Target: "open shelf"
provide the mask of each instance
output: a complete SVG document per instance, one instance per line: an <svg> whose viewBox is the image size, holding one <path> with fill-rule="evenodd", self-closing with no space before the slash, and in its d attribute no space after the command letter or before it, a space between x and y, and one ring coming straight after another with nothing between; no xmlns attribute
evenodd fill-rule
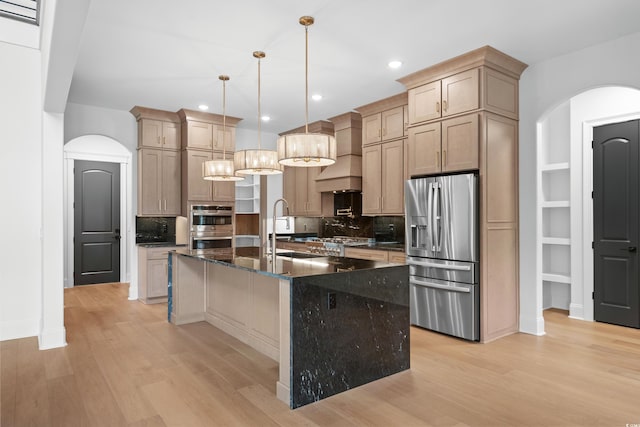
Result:
<svg viewBox="0 0 640 427"><path fill-rule="evenodd" d="M558 201L546 201L541 203L541 207L544 208L566 208L570 207L570 202L567 200L560 200Z"/></svg>
<svg viewBox="0 0 640 427"><path fill-rule="evenodd" d="M570 276L561 274L543 273L542 276L542 280L545 281L557 283L561 283L570 284L571 280Z"/></svg>
<svg viewBox="0 0 640 427"><path fill-rule="evenodd" d="M567 246L571 244L570 238L549 237L543 237L542 239L542 243L548 245L565 245Z"/></svg>
<svg viewBox="0 0 640 427"><path fill-rule="evenodd" d="M569 170L570 167L568 162L563 162L559 163L553 163L542 165L539 169L543 172L545 172L563 170Z"/></svg>

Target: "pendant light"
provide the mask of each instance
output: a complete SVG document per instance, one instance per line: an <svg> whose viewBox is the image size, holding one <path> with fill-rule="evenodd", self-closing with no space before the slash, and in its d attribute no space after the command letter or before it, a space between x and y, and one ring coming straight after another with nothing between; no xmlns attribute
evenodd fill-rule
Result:
<svg viewBox="0 0 640 427"><path fill-rule="evenodd" d="M229 79L229 77L225 75L220 75L219 78L223 83L223 130L222 135L223 152L222 159L216 159L205 161L202 167L203 179L214 181L239 181L245 178L234 174L234 160L226 160L226 145L225 141L226 135L226 83ZM212 156L215 156L215 154L212 149Z"/></svg>
<svg viewBox="0 0 640 427"><path fill-rule="evenodd" d="M336 162L336 142L334 136L317 133L309 133L308 128L308 27L314 23L314 18L309 16L304 16L299 19L299 23L305 27L305 132L284 135L279 138L277 143L278 147L278 156L280 164L287 166L300 167L308 167L327 166Z"/></svg>
<svg viewBox="0 0 640 427"><path fill-rule="evenodd" d="M270 175L282 173L282 167L278 161L278 155L277 151L271 150L265 150L261 149L261 106L260 102L261 96L261 81L260 77L261 71L261 59L265 58L266 54L261 51L254 51L253 56L258 59L258 148L236 151L234 155L234 160L236 173L240 174L263 175Z"/></svg>

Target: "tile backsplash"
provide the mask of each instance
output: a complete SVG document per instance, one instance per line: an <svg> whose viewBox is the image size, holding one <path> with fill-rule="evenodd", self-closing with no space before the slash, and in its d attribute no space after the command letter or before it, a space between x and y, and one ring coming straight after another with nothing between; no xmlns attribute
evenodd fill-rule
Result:
<svg viewBox="0 0 640 427"><path fill-rule="evenodd" d="M176 227L175 225L176 221L175 217L136 217L136 243L170 242L175 242Z"/></svg>
<svg viewBox="0 0 640 427"><path fill-rule="evenodd" d="M391 242L404 243L405 239L405 218L402 216L383 216L379 217L374 217L373 230L373 236L377 242Z"/></svg>

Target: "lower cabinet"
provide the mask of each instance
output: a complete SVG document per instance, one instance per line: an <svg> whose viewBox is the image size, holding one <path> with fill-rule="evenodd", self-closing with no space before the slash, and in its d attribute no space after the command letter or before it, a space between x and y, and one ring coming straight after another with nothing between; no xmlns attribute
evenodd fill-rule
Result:
<svg viewBox="0 0 640 427"><path fill-rule="evenodd" d="M138 250L138 299L144 303L149 304L166 302L168 293L168 252L177 248L175 247L148 248L139 245Z"/></svg>
<svg viewBox="0 0 640 427"><path fill-rule="evenodd" d="M393 263L402 264L406 263L405 253L400 251L391 251L375 249L368 249L352 247L345 247L345 257Z"/></svg>

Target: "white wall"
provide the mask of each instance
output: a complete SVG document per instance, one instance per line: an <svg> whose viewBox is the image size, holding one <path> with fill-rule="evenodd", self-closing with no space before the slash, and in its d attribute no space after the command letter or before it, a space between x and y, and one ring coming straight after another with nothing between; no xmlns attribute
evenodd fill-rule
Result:
<svg viewBox="0 0 640 427"><path fill-rule="evenodd" d="M42 216L41 211L42 178L41 167L41 133L42 129L40 51L0 41L0 56L3 64L0 69L0 141L2 152L0 159L0 193L2 197L2 208L0 212L0 222L2 226L2 244L0 290L0 340L37 335L39 330L40 316L42 258L41 251Z"/></svg>
<svg viewBox="0 0 640 427"><path fill-rule="evenodd" d="M524 262L520 262L520 331L537 334L544 333L544 323L541 318L542 300L542 293L536 285L535 263L530 261L536 258L536 239L534 227L524 225L536 223L536 164L536 124L547 112L576 95L592 88L608 85L614 85L640 88L640 55L635 54L640 50L640 32L625 37L577 51L536 64L525 70L520 81L520 225L520 257Z"/></svg>

